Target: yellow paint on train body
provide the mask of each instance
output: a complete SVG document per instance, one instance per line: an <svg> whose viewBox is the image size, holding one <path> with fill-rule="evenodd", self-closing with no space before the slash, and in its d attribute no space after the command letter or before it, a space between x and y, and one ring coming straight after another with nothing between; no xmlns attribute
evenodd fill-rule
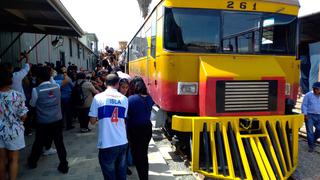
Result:
<svg viewBox="0 0 320 180"><path fill-rule="evenodd" d="M298 133L299 129L302 125L304 119L303 115L285 115L281 116L267 116L223 117L197 117L173 116L172 120L174 129L181 132L192 132L192 150L200 149L200 133L203 133L203 125L207 124L208 134L210 134L211 157L212 169L208 171L199 166L200 156L199 151L192 151L192 162L191 166L192 170L199 172L209 177L225 179L258 179L254 174L253 169L250 169L250 157L248 146L244 146L244 140L248 138L250 146L252 152L251 156L255 158L260 172L263 179L285 179L289 178L296 168L298 164ZM258 133L250 133L246 134L246 131L239 126L239 118L255 119L259 121ZM224 156L227 175L224 175L221 171L221 161L219 165L219 157L217 153L219 148L221 148ZM243 173L243 177L233 171L236 165L235 155L241 159L241 164ZM229 145L232 143L231 136L228 131L228 128L232 129L238 149L238 153ZM220 135L223 143L217 143L217 125L220 125ZM231 147L229 148L222 148L224 147Z"/></svg>
<svg viewBox="0 0 320 180"><path fill-rule="evenodd" d="M194 109L200 109L192 113L200 115L195 117L187 116L172 116L172 129L182 132L192 132L192 170L213 178L226 179L255 179L259 178L266 179L288 179L298 165L298 130L301 126L303 121L303 115L285 115L284 108L269 114L255 114L255 112L247 112L235 113L231 115L215 112L208 114L206 110L201 114L203 105L208 108L220 106L221 104L208 103L206 98L201 97L205 91L206 97L213 90L200 88L207 88L208 79L226 79L230 81L240 82L247 81L254 82L266 79L284 80L282 86L275 87L289 87L289 95L284 95L285 89L277 89L279 97L284 97L294 99L297 93L299 82L300 63L293 54L288 55L249 53L224 53L218 52L212 53L188 52L169 50L165 48L165 8L192 9L200 9L247 13L267 13L297 16L299 8L296 0L196 0L162 0L152 12L133 40L128 44L129 62L129 74L142 76L148 85L155 100L161 108L165 100L167 104L181 104L175 99L162 99L168 94L162 94L164 89L173 87L159 87L159 82L165 82L171 85L180 82L199 82L199 102ZM200 146L203 146L204 130L204 123L207 127L207 141L210 147L210 162L205 161L205 166L201 154ZM260 123L257 131L246 130L240 127L240 119L246 119L249 123L255 119ZM135 43L144 38L147 47L143 56L132 53L132 49L139 50ZM235 155L240 159L240 163L235 163ZM206 169L206 163L210 163L210 168ZM225 159L219 159L222 153ZM173 93L178 98L176 89ZM222 87L215 87L216 90ZM268 23L272 22L272 18Z"/></svg>
<svg viewBox="0 0 320 180"><path fill-rule="evenodd" d="M228 10L242 11L246 12L250 11L255 12L266 12L286 14L293 15L297 15L298 13L299 7L295 5L291 4L272 2L273 1L255 0L201 0L197 1L189 0L165 0L164 2L164 6L168 7L191 8L213 9Z"/></svg>

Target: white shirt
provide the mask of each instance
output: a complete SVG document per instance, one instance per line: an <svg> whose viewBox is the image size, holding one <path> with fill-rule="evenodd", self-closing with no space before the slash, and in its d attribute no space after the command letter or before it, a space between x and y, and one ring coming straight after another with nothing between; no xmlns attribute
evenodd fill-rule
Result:
<svg viewBox="0 0 320 180"><path fill-rule="evenodd" d="M122 72L123 71L117 71L117 73L120 79L126 79L130 81L131 79L130 75L127 74Z"/></svg>
<svg viewBox="0 0 320 180"><path fill-rule="evenodd" d="M123 95L116 90L117 89L109 88L104 91L103 93L97 94L94 98L90 109L89 116L92 117L98 118L99 133L98 134L98 142L97 146L99 149L103 149L117 146L126 144L128 143L126 134L125 119L127 115L128 107L128 99Z"/></svg>
<svg viewBox="0 0 320 180"><path fill-rule="evenodd" d="M22 84L22 81L24 78L28 73L30 69L30 67L28 63L26 63L23 68L19 71L18 72L14 72L13 75L12 89L13 89L19 92L23 95L23 98L25 98L25 95Z"/></svg>

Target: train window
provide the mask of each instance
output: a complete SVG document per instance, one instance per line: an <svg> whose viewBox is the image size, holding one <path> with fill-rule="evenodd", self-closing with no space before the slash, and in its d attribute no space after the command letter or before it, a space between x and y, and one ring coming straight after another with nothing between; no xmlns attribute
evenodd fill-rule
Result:
<svg viewBox="0 0 320 180"><path fill-rule="evenodd" d="M132 54L128 57L131 57L130 60L133 60L141 58L147 56L147 40L144 32L142 31L140 31L134 38L131 43L130 54Z"/></svg>
<svg viewBox="0 0 320 180"><path fill-rule="evenodd" d="M270 15L268 16L263 16L262 27L262 34L261 53L280 54L287 54L294 55L296 50L296 44L297 18L293 16L283 15L274 15L270 17Z"/></svg>
<svg viewBox="0 0 320 180"><path fill-rule="evenodd" d="M129 56L128 54L129 58L129 62L130 61L137 59L137 55L135 54L137 54L133 44L130 44L129 47Z"/></svg>
<svg viewBox="0 0 320 180"><path fill-rule="evenodd" d="M147 53L148 45L147 38L144 30L143 32L142 30L141 34L141 38L139 46L140 46L139 48L143 57L147 56L148 55Z"/></svg>
<svg viewBox="0 0 320 180"><path fill-rule="evenodd" d="M236 47L237 42L236 44L236 39L234 38L231 38L223 40L223 50L224 52L228 52L233 53L231 52L236 52L237 48Z"/></svg>
<svg viewBox="0 0 320 180"><path fill-rule="evenodd" d="M220 38L220 12L213 10L193 9L173 8L165 8L165 28L164 32L165 48L169 50L181 51L190 52L218 52L220 48L219 46Z"/></svg>
<svg viewBox="0 0 320 180"><path fill-rule="evenodd" d="M164 48L173 51L209 53L231 53L254 54L270 54L295 55L297 20L296 16L268 13L249 12L229 11L225 11L202 9L174 8L166 8L164 21Z"/></svg>
<svg viewBox="0 0 320 180"><path fill-rule="evenodd" d="M223 52L241 53L248 54L274 54L295 55L295 49L296 21L296 17L287 15L283 15L267 13L251 13L245 12L223 11L222 15L223 23L222 32L222 36Z"/></svg>
<svg viewBox="0 0 320 180"><path fill-rule="evenodd" d="M157 25L156 14L153 14L151 18L152 19L151 32L151 56L155 58L156 56L156 37L157 37L156 33Z"/></svg>
<svg viewBox="0 0 320 180"><path fill-rule="evenodd" d="M256 43L255 43L254 39L256 33L259 33L260 15L259 13L243 13L239 12L225 11L222 16L223 20L222 33L223 31L222 39L223 41L232 39L237 43L233 45L233 52L244 53L253 53L254 49L255 49L260 45ZM223 50L227 49L224 46Z"/></svg>
<svg viewBox="0 0 320 180"><path fill-rule="evenodd" d="M163 15L164 9L164 7L162 6L158 6L157 11L157 19L160 19L164 14Z"/></svg>

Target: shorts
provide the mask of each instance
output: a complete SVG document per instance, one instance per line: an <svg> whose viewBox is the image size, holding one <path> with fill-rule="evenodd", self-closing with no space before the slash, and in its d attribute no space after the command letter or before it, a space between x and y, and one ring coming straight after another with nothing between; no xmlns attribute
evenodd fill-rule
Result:
<svg viewBox="0 0 320 180"><path fill-rule="evenodd" d="M25 142L24 135L25 134L21 133L22 134L16 137L12 140L6 140L6 141L1 138L0 139L0 148L2 148L12 151L14 151L22 149L25 147Z"/></svg>

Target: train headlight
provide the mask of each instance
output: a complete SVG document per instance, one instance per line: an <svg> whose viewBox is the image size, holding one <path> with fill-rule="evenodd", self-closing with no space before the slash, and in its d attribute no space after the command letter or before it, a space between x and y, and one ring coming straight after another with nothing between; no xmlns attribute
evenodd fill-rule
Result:
<svg viewBox="0 0 320 180"><path fill-rule="evenodd" d="M178 95L197 95L198 93L198 83L196 82L178 82L178 86L177 91L178 89Z"/></svg>
<svg viewBox="0 0 320 180"><path fill-rule="evenodd" d="M290 96L291 94L291 84L290 83L286 83L285 86L285 95Z"/></svg>

